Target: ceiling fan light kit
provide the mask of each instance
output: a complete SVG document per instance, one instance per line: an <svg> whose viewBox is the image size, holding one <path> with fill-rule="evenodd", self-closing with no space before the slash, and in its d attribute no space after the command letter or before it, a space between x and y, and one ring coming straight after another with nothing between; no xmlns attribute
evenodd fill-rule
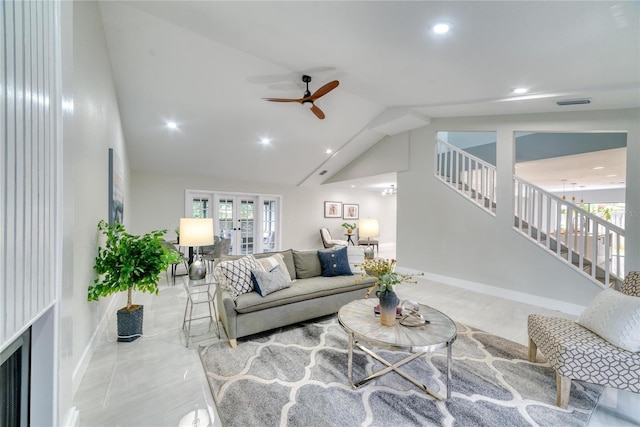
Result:
<svg viewBox="0 0 640 427"><path fill-rule="evenodd" d="M306 85L306 89L302 98L298 99L278 98L263 98L264 100L272 102L297 102L308 108L320 119L324 119L325 116L322 110L314 104L314 101L325 95L334 89L339 85L339 81L335 80L328 83L321 87L312 94L309 90L309 84L311 81L311 77L307 75L303 75L302 80Z"/></svg>

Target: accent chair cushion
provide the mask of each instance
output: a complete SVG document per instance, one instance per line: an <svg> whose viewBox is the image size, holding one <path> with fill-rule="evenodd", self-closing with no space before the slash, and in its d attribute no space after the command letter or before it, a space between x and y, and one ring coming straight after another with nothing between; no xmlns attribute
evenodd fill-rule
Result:
<svg viewBox="0 0 640 427"><path fill-rule="evenodd" d="M633 296L640 297L640 271L633 271L628 273L624 280L623 284L621 286L621 292L627 295Z"/></svg>
<svg viewBox="0 0 640 427"><path fill-rule="evenodd" d="M633 352L640 352L640 298L623 294L613 289L608 289L599 293L579 317L577 323L592 331L617 347Z"/></svg>
<svg viewBox="0 0 640 427"><path fill-rule="evenodd" d="M218 264L214 270L214 275L219 285L231 294L234 300L240 295L250 292L254 290L251 275L252 270L263 270L261 266L251 254L234 261L223 261Z"/></svg>
<svg viewBox="0 0 640 427"><path fill-rule="evenodd" d="M322 275L322 268L316 251L302 251L294 250L292 251L295 264L296 277L299 279L303 279L320 276Z"/></svg>
<svg viewBox="0 0 640 427"><path fill-rule="evenodd" d="M277 265L269 271L257 270L251 270L252 282L257 293L264 297L269 294L289 287L291 286L291 281L288 273L283 272L280 265Z"/></svg>
<svg viewBox="0 0 640 427"><path fill-rule="evenodd" d="M338 249L332 250L319 250L317 253L321 264L322 274L323 277L328 277L352 275L347 254L347 247L339 247Z"/></svg>
<svg viewBox="0 0 640 427"><path fill-rule="evenodd" d="M287 279L287 283L291 283L291 275L288 269L283 255L279 253L276 253L270 256L262 258L256 258L257 262L262 266L265 272L271 272L276 266L280 266L280 271L285 274Z"/></svg>

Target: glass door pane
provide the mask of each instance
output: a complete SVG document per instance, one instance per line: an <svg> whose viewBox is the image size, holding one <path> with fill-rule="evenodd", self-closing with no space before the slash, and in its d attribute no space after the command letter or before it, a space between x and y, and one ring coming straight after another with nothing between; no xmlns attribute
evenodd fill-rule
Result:
<svg viewBox="0 0 640 427"><path fill-rule="evenodd" d="M234 198L220 198L218 205L218 225L219 235L221 239L231 239L230 253L234 253L233 249L234 245L233 236L234 238L234 221L233 217L234 209Z"/></svg>
<svg viewBox="0 0 640 427"><path fill-rule="evenodd" d="M276 228L277 220L276 222L277 209L276 200L263 200L263 215L262 219L263 225L262 229L263 235L263 252L271 252L277 250L278 246L276 242Z"/></svg>
<svg viewBox="0 0 640 427"><path fill-rule="evenodd" d="M239 242L240 254L250 254L254 253L254 229L255 207L255 198L241 198L239 207L240 209L237 221L239 233Z"/></svg>

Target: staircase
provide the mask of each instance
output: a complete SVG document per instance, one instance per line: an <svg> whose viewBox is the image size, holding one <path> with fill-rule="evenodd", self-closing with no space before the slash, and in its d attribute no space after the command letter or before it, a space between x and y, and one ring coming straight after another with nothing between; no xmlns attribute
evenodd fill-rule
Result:
<svg viewBox="0 0 640 427"><path fill-rule="evenodd" d="M622 282L624 275L624 229L586 211L577 205L562 199L514 175L515 200L514 212L515 216L514 228L540 246L545 248L556 256L569 263L572 267L606 287L617 286Z"/></svg>
<svg viewBox="0 0 640 427"><path fill-rule="evenodd" d="M543 248L595 282L605 287L618 287L622 282L624 275L624 229L588 212L577 205L562 199L514 175L514 229L538 246ZM496 167L448 143L438 140L436 145L435 168L435 176L442 182L488 213L495 216L496 202Z"/></svg>
<svg viewBox="0 0 640 427"><path fill-rule="evenodd" d="M444 141L438 140L436 146L435 165L436 177L485 211L495 216L496 204L496 167Z"/></svg>

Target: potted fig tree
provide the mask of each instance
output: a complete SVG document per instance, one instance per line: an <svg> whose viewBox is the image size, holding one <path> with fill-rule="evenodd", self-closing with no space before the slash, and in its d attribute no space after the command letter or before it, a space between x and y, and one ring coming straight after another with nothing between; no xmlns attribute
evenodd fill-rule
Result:
<svg viewBox="0 0 640 427"><path fill-rule="evenodd" d="M127 305L117 311L118 335L118 341L130 342L142 335L143 313L143 305L132 305L132 291L135 290L157 294L160 275L171 263L179 261L179 253L163 245L163 237L167 230L155 231L142 235L134 235L127 233L124 226L118 223L110 226L103 220L98 223L98 229L106 238L103 246L98 246L98 253L95 259L94 269L98 276L94 281L93 286L88 287L88 301L94 301L120 291L127 291Z"/></svg>

